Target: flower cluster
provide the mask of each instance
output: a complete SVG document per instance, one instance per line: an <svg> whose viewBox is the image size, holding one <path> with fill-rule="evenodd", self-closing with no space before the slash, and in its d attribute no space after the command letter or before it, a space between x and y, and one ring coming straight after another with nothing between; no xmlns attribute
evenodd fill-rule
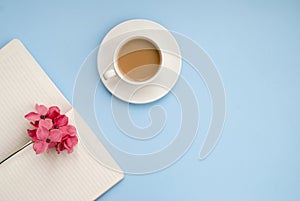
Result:
<svg viewBox="0 0 300 201"><path fill-rule="evenodd" d="M25 118L30 121L30 123L35 129L28 129L27 132L31 138L34 144L33 147L37 155L38 154L43 153L49 148L55 147L58 154L62 151L66 149L69 153L73 153L73 147L78 143L78 139L76 135L76 128L72 125L68 125L68 118L65 114L60 114L60 109L56 106L52 106L49 108L43 105L35 105L36 112L31 112L25 115Z"/></svg>

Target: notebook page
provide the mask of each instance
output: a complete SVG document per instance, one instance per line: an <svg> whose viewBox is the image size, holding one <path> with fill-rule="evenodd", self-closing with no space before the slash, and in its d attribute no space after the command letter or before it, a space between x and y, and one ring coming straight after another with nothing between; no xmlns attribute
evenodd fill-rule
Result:
<svg viewBox="0 0 300 201"><path fill-rule="evenodd" d="M70 110L71 106L68 102L31 55L19 40L14 39L0 50L0 92L1 96L0 107L0 126L1 130L0 135L1 144L0 149L0 162L6 157L17 150L29 141L31 140L27 135L26 131L29 127L28 121L24 119L24 115L29 112L34 110L35 103L44 104L49 106L53 105L57 105L65 112Z"/></svg>
<svg viewBox="0 0 300 201"><path fill-rule="evenodd" d="M93 159L87 152L85 147L81 144L79 138L79 144L75 145L73 154L67 154L65 151L58 155L54 150L44 154L36 155L32 148L32 144L0 166L0 198L7 201L14 200L43 200L47 201L58 200L83 201L94 200L123 178L123 173L114 171L105 167ZM77 126L80 124L81 130L85 133L79 133L79 137L85 134L93 134L83 119L76 114L76 125L74 121L74 110L71 110L68 114L70 123ZM99 147L103 149L103 153L110 161L112 159L101 143L97 141Z"/></svg>

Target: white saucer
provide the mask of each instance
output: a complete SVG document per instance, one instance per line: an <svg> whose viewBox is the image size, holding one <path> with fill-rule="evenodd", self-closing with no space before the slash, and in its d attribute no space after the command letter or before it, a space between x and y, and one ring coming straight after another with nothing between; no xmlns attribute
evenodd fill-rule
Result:
<svg viewBox="0 0 300 201"><path fill-rule="evenodd" d="M132 20L126 21L116 26L107 33L100 45L97 58L98 71L101 79L106 88L116 97L126 102L138 104L149 103L157 100L161 98L169 92L175 84L180 73L181 67L181 55L179 47L173 35L165 28L159 24L148 20L139 19L137 20ZM154 80L144 85L140 86L130 84L122 80L117 76L108 80L103 79L103 75L108 69L113 68L113 59L115 50L119 43L133 34L148 37L158 44L161 49L164 58L164 62L160 72Z"/></svg>

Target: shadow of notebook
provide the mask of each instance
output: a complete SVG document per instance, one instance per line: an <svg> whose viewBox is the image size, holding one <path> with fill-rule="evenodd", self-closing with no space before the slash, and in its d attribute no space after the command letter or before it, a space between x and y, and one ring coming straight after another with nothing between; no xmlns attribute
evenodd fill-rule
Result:
<svg viewBox="0 0 300 201"><path fill-rule="evenodd" d="M84 135L94 136L94 134L85 122L60 92L19 40L14 39L0 50L0 91L1 95L0 110L1 115L0 126L2 129L0 136L1 143L0 150L0 162L9 155L22 147L31 140L27 135L26 131L29 127L28 121L24 120L24 115L33 109L35 103L43 104L48 106L55 105L59 106L63 113L67 113L70 123L76 126L80 124L79 142L71 155L64 152L58 155L54 150L40 155L36 155L31 144L4 162L0 166L0 200L94 200L120 181L124 176L121 170L100 142L96 140L95 144L101 151L106 160L113 165L113 170L106 167L96 160L90 155L88 150L80 141L80 137Z"/></svg>

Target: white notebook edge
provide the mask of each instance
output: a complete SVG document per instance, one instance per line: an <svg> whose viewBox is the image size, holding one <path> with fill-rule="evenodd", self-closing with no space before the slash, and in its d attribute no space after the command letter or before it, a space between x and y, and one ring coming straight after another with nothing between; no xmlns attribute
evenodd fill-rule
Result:
<svg viewBox="0 0 300 201"><path fill-rule="evenodd" d="M94 143L89 145L93 145L92 146L93 151L90 151L87 147L82 138L80 134L78 135L79 139L82 143L83 147L94 160L99 163L103 166L110 169L112 171L116 171L120 176L118 181L113 185L107 188L104 192L104 193L98 195L95 199L96 200L99 198L109 190L119 183L124 179L125 175L124 173L117 163L99 140L95 135L91 128L89 126L84 120L81 116L76 110L74 107L70 112L74 109L73 117L75 122L76 128L80 129L80 122L84 124L83 126L84 128L83 129L88 131L87 136L88 134L89 142L92 140ZM109 165L106 165L98 159L97 158L93 153L95 153L95 149L97 153L105 152L104 156L106 154L110 156L110 158L106 158L109 160ZM107 167L109 166L114 166L112 167Z"/></svg>
<svg viewBox="0 0 300 201"><path fill-rule="evenodd" d="M66 113L66 115L70 117L75 125L76 129L80 129L81 126L83 130L87 132L85 133L89 138L89 140L93 139L93 149L97 149L98 153L104 153L101 155L106 155L106 160L108 160L109 165L107 164L103 164L106 162L102 162L92 153L94 152L90 151L82 139L82 135L80 135L80 131L79 130L78 134L79 142L80 140L82 146L91 158L105 168L109 169L111 171L116 172L119 176L117 181L112 185L103 190L103 192L97 195L94 200L97 200L109 190L119 183L124 179L125 175L124 173L118 164L104 146L101 142L96 136L93 131L75 108L72 108L71 110Z"/></svg>
<svg viewBox="0 0 300 201"><path fill-rule="evenodd" d="M104 167L121 174L123 179L125 175L124 174L124 173L118 164L107 150L103 144L101 142L96 136L92 129L89 126L83 118L75 108L73 108L68 112L65 114L73 119L76 129L77 127L79 141L80 141L85 150L95 161L99 163ZM98 152L96 153L101 153L102 155L106 155L109 157L106 157L106 161L102 161L97 158L98 157L94 155L92 151L90 151L84 142L84 140L82 140L83 136L80 132L81 129L85 131L85 138L89 138L89 140L93 139L93 143L92 145L94 150L96 148Z"/></svg>

